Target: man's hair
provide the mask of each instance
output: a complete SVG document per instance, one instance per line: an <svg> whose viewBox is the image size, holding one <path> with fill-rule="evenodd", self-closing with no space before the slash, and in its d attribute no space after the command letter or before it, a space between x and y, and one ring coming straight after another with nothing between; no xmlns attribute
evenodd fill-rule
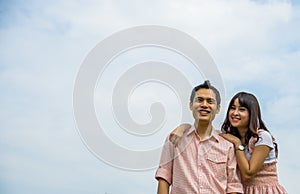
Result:
<svg viewBox="0 0 300 194"><path fill-rule="evenodd" d="M192 103L194 99L195 95L196 92L201 89L210 89L215 93L217 102L217 105L220 105L221 101L220 93L219 92L215 87L211 85L209 80L205 80L207 81L204 81L204 83L199 85L195 87L194 88L192 91L190 98L190 102Z"/></svg>

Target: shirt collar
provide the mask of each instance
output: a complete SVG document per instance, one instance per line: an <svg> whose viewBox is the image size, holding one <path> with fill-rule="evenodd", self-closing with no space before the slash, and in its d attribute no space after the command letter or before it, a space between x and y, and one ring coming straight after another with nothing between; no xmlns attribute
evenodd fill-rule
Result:
<svg viewBox="0 0 300 194"><path fill-rule="evenodd" d="M213 138L218 142L220 141L220 137L218 132L213 126L212 131L210 137L208 137L208 139ZM188 136L192 134L195 134L196 136L196 130L193 124L189 130L188 129L187 136Z"/></svg>

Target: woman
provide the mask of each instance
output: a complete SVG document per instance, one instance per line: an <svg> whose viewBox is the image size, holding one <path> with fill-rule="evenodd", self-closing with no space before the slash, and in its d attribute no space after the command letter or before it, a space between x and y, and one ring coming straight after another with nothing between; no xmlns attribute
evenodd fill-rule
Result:
<svg viewBox="0 0 300 194"><path fill-rule="evenodd" d="M230 102L227 112L225 121L222 126L222 132L224 133L219 135L234 144L236 151L236 157L241 176L245 194L261 194L259 193L287 194L286 190L279 184L277 176L277 167L276 167L278 151L275 140L269 132L261 118L261 113L258 101L254 95L244 92L240 92L234 96ZM172 132L170 136L172 142L178 144L182 133L191 126L186 124L179 127Z"/></svg>

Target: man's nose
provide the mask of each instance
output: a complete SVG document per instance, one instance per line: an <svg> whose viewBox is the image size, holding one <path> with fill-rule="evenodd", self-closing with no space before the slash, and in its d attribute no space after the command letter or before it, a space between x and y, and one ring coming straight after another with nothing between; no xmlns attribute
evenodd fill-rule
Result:
<svg viewBox="0 0 300 194"><path fill-rule="evenodd" d="M207 103L208 105L207 101L203 100L205 101L201 101L203 102L199 105L202 107L208 107Z"/></svg>

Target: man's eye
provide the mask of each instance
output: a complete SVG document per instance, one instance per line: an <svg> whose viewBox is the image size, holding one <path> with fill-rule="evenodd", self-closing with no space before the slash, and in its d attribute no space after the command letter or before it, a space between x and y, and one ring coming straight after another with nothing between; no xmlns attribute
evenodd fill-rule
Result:
<svg viewBox="0 0 300 194"><path fill-rule="evenodd" d="M208 99L208 103L212 104L216 101L214 99Z"/></svg>
<svg viewBox="0 0 300 194"><path fill-rule="evenodd" d="M204 100L202 98L198 98L194 101L198 102L202 102Z"/></svg>

